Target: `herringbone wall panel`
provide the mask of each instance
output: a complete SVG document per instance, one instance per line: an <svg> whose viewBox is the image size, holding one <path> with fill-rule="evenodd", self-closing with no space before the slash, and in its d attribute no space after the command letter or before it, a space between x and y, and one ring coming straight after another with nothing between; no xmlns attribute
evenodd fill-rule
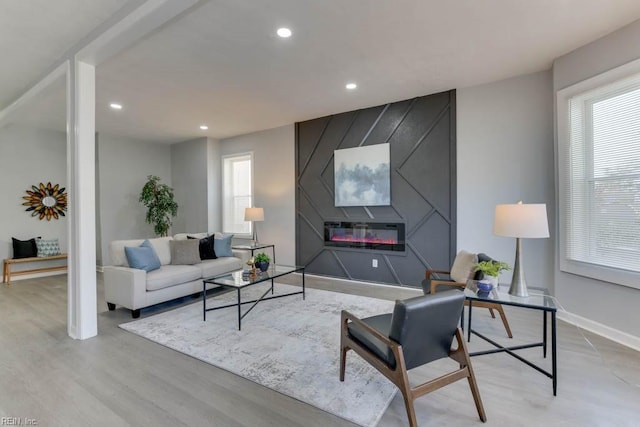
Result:
<svg viewBox="0 0 640 427"><path fill-rule="evenodd" d="M409 286L420 286L426 268L448 269L452 264L456 251L456 180L455 90L441 93L296 123L296 263L306 266L308 273ZM391 143L391 206L335 208L334 203L334 150L375 144ZM324 246L324 221L343 221L402 222L406 224L406 252L393 252ZM373 258L378 259L378 268L371 267Z"/></svg>

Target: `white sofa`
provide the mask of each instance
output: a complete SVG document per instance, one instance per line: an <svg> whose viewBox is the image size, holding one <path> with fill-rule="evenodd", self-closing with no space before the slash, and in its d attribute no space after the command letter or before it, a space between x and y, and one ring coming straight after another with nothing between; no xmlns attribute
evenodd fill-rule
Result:
<svg viewBox="0 0 640 427"><path fill-rule="evenodd" d="M141 245L144 239L114 241L110 243L110 253L112 265L104 267L104 283L105 297L109 310L115 310L117 305L130 309L134 318L140 317L140 309L174 299L202 292L203 278L209 277L241 269L245 255L241 252L234 250L234 257L220 257L216 259L202 261L193 265L171 265L170 241L174 239L179 240L187 239L187 232L172 237L154 238L148 239L153 247L160 260L161 265L159 269L149 272L139 269L130 268L125 253L125 246L135 247ZM189 233L188 235L201 238L206 236L206 233Z"/></svg>

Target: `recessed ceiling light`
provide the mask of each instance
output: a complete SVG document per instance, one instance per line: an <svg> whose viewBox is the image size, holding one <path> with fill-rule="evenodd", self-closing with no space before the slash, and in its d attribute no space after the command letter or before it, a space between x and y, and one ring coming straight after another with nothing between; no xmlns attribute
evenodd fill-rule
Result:
<svg viewBox="0 0 640 427"><path fill-rule="evenodd" d="M353 90L357 88L357 84L355 83L348 83L345 85L346 89L351 90Z"/></svg>
<svg viewBox="0 0 640 427"><path fill-rule="evenodd" d="M201 125L200 128L202 130L208 130L208 126L204 125Z"/></svg>
<svg viewBox="0 0 640 427"><path fill-rule="evenodd" d="M292 31L288 28L284 27L277 29L277 35L282 38L287 38L291 36L292 35Z"/></svg>
<svg viewBox="0 0 640 427"><path fill-rule="evenodd" d="M111 103L110 106L113 109L117 110L121 110L123 108L121 104L115 103Z"/></svg>

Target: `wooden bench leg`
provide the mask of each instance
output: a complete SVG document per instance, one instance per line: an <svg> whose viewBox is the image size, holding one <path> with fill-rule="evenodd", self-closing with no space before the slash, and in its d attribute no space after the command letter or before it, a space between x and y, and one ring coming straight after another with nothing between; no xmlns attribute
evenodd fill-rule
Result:
<svg viewBox="0 0 640 427"><path fill-rule="evenodd" d="M6 282L8 286L10 286L11 276L11 263L7 263L5 264L6 270Z"/></svg>

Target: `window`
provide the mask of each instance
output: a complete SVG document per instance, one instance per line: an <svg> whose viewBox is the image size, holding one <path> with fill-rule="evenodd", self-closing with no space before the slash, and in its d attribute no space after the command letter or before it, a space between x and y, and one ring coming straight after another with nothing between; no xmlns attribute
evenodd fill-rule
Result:
<svg viewBox="0 0 640 427"><path fill-rule="evenodd" d="M253 157L251 152L243 154L223 157L223 232L230 233L248 235L252 233L251 222L244 220L244 216L245 208L252 206L252 169Z"/></svg>
<svg viewBox="0 0 640 427"><path fill-rule="evenodd" d="M619 284L640 288L640 173L640 63L634 67L625 66L558 92L558 136L560 232L560 266L561 270Z"/></svg>

